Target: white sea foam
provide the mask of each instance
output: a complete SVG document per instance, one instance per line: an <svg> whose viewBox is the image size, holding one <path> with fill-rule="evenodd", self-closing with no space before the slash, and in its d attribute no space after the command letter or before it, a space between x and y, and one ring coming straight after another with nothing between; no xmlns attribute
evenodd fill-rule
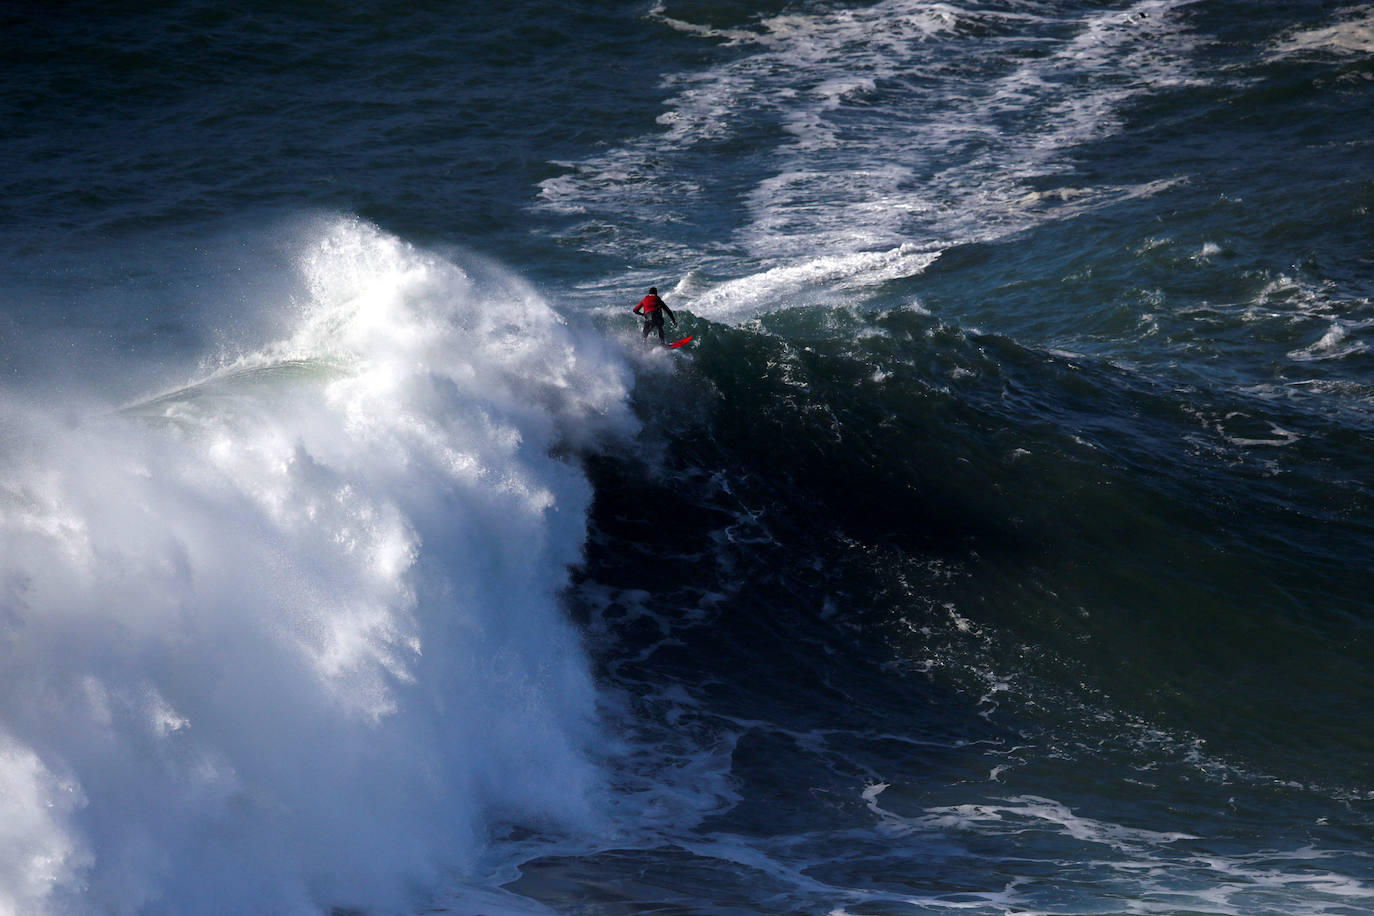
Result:
<svg viewBox="0 0 1374 916"><path fill-rule="evenodd" d="M1342 14L1343 20L1327 27L1295 31L1276 44L1273 56L1278 57L1299 53L1332 52L1349 55L1374 54L1374 11L1366 7L1354 7Z"/></svg>
<svg viewBox="0 0 1374 916"><path fill-rule="evenodd" d="M850 258L852 285L866 285L856 274L870 266L875 284L891 274L884 253L910 249L933 253L954 243L999 238L1106 203L1157 193L1182 178L1131 187L1095 186L1043 191L1034 182L1072 171L1071 149L1116 133L1122 108L1138 95L1197 80L1188 63L1193 40L1175 11L1191 0L1143 0L1123 9L1095 11L1074 22L1052 21L1024 11L975 10L915 0L884 0L857 8L832 7L759 18L747 28L717 29L668 17L660 5L652 14L674 29L735 48L730 59L702 70L670 74L661 131L632 139L592 158L563 164L570 172L541 184L541 207L568 215L596 215L617 228L604 236L578 230L581 243L620 256L684 262L683 270L710 266L710 252L685 251L655 228L642 238L635 225L661 226L703 192L690 153L750 130L749 143L774 143L752 157L772 170L743 194L744 210L727 243L757 268L748 277L737 276L685 305L707 309L715 319L740 321L796 303L800 278L829 283L835 265ZM743 290L747 298L720 305Z"/></svg>
<svg viewBox="0 0 1374 916"><path fill-rule="evenodd" d="M550 453L567 443L630 430L626 366L572 329L518 280L469 258L461 265L415 249L362 223L337 220L314 226L300 255L304 294L294 334L246 353L186 386L112 414L58 422L50 405L6 408L0 502L0 911L29 914L104 912L315 912L332 903L398 909L438 874L460 874L477 859L492 821L592 826L601 776L586 754L594 733L594 692L578 642L556 598L580 552L591 489L578 470Z"/></svg>
<svg viewBox="0 0 1374 916"><path fill-rule="evenodd" d="M1062 153L1075 145L1109 135L1117 129L1116 111L1136 93L1186 80L1187 40L1169 15L1176 3L1149 2L1083 19L1071 40L1042 43L1049 52L999 74L993 57L1005 49L995 41L971 53L993 78L969 82L941 73L921 47L930 41L954 37L975 21L1007 34L1026 19L895 0L864 9L822 14L803 25L796 16L764 51L794 67L803 61L821 81L785 108L784 121L796 139L777 151L784 165L780 178L762 181L751 199L752 222L740 232L748 249L761 257L804 251L851 250L915 240L930 243L1006 236L1052 214L1023 204L1041 202L1039 192L1027 192L1024 180L1063 170ZM919 93L895 90L880 119L865 119L860 106L878 84L899 85L916 73L939 87ZM1119 197L1119 188L1077 188L1073 195L1080 203ZM908 96L912 104L893 110L896 99ZM1146 40L1152 44L1148 56L1136 50ZM1066 78L1081 73L1091 84ZM930 115L909 113L927 107Z"/></svg>
<svg viewBox="0 0 1374 916"><path fill-rule="evenodd" d="M1374 322L1348 322L1340 320L1333 320L1319 339L1306 347L1296 348L1287 354L1290 359L1301 362L1342 359L1354 355L1368 353L1369 345L1351 332L1362 332L1374 327Z"/></svg>
<svg viewBox="0 0 1374 916"><path fill-rule="evenodd" d="M807 292L822 287L829 291L857 289L918 274L938 258L940 252L924 251L913 245L905 245L889 251L866 252L800 261L720 284L693 299L692 306L697 313L717 321L732 321L753 317L761 312L777 310L780 306L806 304Z"/></svg>
<svg viewBox="0 0 1374 916"><path fill-rule="evenodd" d="M1142 849L1197 838L1189 834L1178 832L1161 832L1128 827L1082 816L1057 801L1035 796L1017 796L996 804L975 804L932 809L925 818L925 824L948 828L987 829L988 825L998 825L993 829L1019 831L1024 829L1043 828L1059 831L1074 839L1125 849Z"/></svg>

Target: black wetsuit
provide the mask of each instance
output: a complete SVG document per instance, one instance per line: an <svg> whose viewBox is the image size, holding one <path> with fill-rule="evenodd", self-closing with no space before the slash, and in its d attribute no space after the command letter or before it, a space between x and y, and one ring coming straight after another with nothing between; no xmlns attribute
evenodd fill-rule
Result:
<svg viewBox="0 0 1374 916"><path fill-rule="evenodd" d="M644 322L642 338L646 340L651 331L657 331L660 341L666 344L666 338L664 330L664 313L676 324L676 318L663 300L655 294L649 294L636 305L633 311L643 316Z"/></svg>

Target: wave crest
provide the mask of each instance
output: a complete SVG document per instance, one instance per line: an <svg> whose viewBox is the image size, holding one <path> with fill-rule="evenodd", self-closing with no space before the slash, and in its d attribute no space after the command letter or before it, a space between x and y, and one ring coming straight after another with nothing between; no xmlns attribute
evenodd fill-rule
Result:
<svg viewBox="0 0 1374 916"><path fill-rule="evenodd" d="M527 286L491 264L443 259L352 219L316 225L300 260L306 290L293 334L222 363L191 384L76 425L54 422L51 411L11 411L0 512L4 543L0 639L0 780L7 809L38 814L0 821L0 847L36 851L0 873L0 899L18 911L313 912L332 903L395 907L436 874L471 867L493 821L589 825L601 777L586 753L594 735L594 690L577 638L559 606L568 566L579 561L591 491L580 470L551 453L630 429L627 368L565 322Z"/></svg>

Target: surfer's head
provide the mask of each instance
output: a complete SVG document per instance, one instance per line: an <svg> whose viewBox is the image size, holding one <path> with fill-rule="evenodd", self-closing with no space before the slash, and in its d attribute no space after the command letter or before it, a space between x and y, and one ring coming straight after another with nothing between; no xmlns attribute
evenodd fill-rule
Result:
<svg viewBox="0 0 1374 916"><path fill-rule="evenodd" d="M658 292L657 287L650 287L649 289L649 293L652 294L657 295Z"/></svg>

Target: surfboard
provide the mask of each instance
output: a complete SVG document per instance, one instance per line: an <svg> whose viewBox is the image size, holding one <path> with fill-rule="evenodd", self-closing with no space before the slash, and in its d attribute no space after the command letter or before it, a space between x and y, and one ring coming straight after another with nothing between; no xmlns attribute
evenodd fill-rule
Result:
<svg viewBox="0 0 1374 916"><path fill-rule="evenodd" d="M668 348L672 349L676 349L681 347L693 340L695 335L688 335L688 336L668 344Z"/></svg>

